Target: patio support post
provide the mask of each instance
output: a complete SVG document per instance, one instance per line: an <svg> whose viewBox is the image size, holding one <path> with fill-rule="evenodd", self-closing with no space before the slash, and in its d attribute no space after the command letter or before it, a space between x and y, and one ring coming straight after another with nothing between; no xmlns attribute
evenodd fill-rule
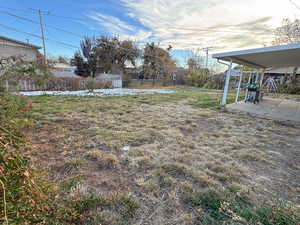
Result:
<svg viewBox="0 0 300 225"><path fill-rule="evenodd" d="M222 105L226 105L227 95L228 95L229 85L231 74L232 65L232 61L231 59L230 64L228 67L229 69L226 74L226 78L225 83L223 96L222 101Z"/></svg>
<svg viewBox="0 0 300 225"><path fill-rule="evenodd" d="M265 69L263 69L261 74L260 81L260 88L262 88L264 76L265 74Z"/></svg>
<svg viewBox="0 0 300 225"><path fill-rule="evenodd" d="M237 92L235 101L236 105L238 102L240 91L242 81L243 77L243 71L241 71L241 73L239 77L239 80Z"/></svg>

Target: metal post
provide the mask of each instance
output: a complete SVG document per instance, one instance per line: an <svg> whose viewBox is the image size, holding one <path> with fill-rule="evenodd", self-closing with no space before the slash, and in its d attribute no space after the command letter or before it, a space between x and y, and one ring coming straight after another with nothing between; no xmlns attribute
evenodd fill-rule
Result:
<svg viewBox="0 0 300 225"><path fill-rule="evenodd" d="M259 79L259 72L256 72L255 83L257 83Z"/></svg>
<svg viewBox="0 0 300 225"><path fill-rule="evenodd" d="M226 105L227 101L226 102L229 88L229 84L231 75L232 63L232 59L229 66L229 70L227 71L225 83L223 96L222 101L222 105Z"/></svg>
<svg viewBox="0 0 300 225"><path fill-rule="evenodd" d="M265 76L265 69L263 69L261 74L260 83L260 88L262 88L263 84L264 74Z"/></svg>
<svg viewBox="0 0 300 225"><path fill-rule="evenodd" d="M241 85L243 77L243 72L241 72L240 79L239 78L238 88L235 101L236 105L238 102L240 90Z"/></svg>

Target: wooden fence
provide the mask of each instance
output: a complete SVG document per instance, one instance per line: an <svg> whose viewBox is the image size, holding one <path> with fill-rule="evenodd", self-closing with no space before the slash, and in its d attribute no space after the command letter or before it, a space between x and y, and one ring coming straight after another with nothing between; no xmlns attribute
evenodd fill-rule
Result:
<svg viewBox="0 0 300 225"><path fill-rule="evenodd" d="M120 83L115 83L119 81L117 81L106 79L101 79L97 78L93 79L81 78L54 78L44 82L40 82L35 80L29 79L24 79L17 81L11 82L5 81L3 85L7 89L16 89L20 91L74 91L92 89L103 89L114 88L115 85L119 85L116 87L119 87Z"/></svg>

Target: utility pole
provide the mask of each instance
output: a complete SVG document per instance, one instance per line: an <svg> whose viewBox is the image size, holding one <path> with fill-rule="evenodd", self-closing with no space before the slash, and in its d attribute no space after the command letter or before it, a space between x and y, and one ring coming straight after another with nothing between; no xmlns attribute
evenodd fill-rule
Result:
<svg viewBox="0 0 300 225"><path fill-rule="evenodd" d="M209 50L213 49L213 47L208 47L201 49L204 50L206 53L206 64L205 68L208 69L208 62Z"/></svg>
<svg viewBox="0 0 300 225"><path fill-rule="evenodd" d="M46 47L45 42L44 27L42 15L45 14L43 15L47 15L50 13L47 11L43 11L39 9L30 9L38 13L39 16L40 26L41 35L43 47L44 59L44 63L46 66L47 62Z"/></svg>

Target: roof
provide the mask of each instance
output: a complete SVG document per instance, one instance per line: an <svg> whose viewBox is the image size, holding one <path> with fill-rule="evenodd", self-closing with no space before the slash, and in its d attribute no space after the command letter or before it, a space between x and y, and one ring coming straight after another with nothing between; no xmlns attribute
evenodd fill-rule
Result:
<svg viewBox="0 0 300 225"><path fill-rule="evenodd" d="M228 61L232 61L234 63L260 68L267 68L296 66L300 66L300 42L295 44L291 44L287 45L276 46L260 48L246 50L229 52L223 53L215 54L211 57L221 60Z"/></svg>
<svg viewBox="0 0 300 225"><path fill-rule="evenodd" d="M57 68L72 68L72 69L77 67L73 66L72 66L68 64L62 63L54 63L52 67Z"/></svg>
<svg viewBox="0 0 300 225"><path fill-rule="evenodd" d="M115 74L107 74L104 73L100 74L96 74L96 78L111 79L121 79L121 75Z"/></svg>
<svg viewBox="0 0 300 225"><path fill-rule="evenodd" d="M266 73L275 74L292 74L294 71L294 67L282 67L280 68L272 68L271 70L267 70ZM300 74L300 67L299 67L296 72L298 74Z"/></svg>
<svg viewBox="0 0 300 225"><path fill-rule="evenodd" d="M9 38L2 36L0 36L0 40L4 40L12 42L25 46L32 48L38 49L42 49L40 48L42 47L34 45L24 42Z"/></svg>
<svg viewBox="0 0 300 225"><path fill-rule="evenodd" d="M55 75L53 76L60 77L69 77L74 78L78 78L81 77L77 75L73 72L65 72L53 70L50 71Z"/></svg>

